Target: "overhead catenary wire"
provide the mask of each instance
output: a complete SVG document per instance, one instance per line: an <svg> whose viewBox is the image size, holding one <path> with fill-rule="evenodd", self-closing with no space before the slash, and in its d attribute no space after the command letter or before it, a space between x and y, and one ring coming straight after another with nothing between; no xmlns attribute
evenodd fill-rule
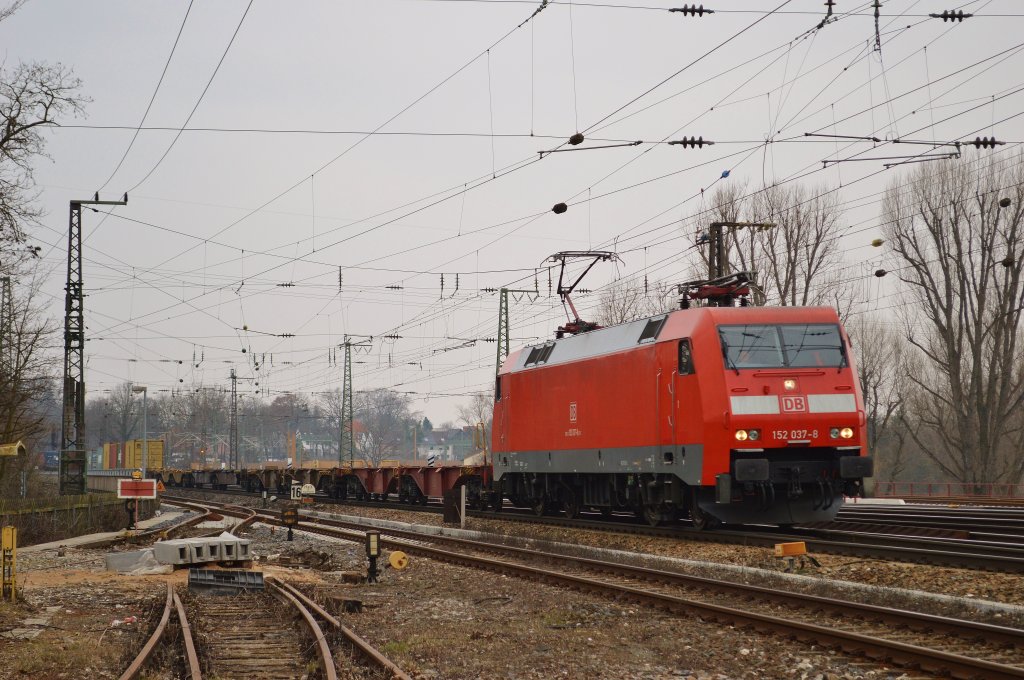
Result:
<svg viewBox="0 0 1024 680"><path fill-rule="evenodd" d="M463 198L465 198L465 195L463 195ZM735 142L734 141L734 143L735 143ZM589 203L589 202L588 201L588 203ZM592 204L591 203L591 205L592 205Z"/></svg>

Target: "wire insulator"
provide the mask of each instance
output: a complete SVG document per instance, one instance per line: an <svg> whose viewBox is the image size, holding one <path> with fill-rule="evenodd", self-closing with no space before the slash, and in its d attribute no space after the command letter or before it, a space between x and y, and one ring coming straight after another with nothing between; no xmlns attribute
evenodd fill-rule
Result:
<svg viewBox="0 0 1024 680"><path fill-rule="evenodd" d="M568 141L569 145L578 145L582 143L585 139L582 133L577 132L570 137Z"/></svg>
<svg viewBox="0 0 1024 680"><path fill-rule="evenodd" d="M714 10L704 8L703 5L697 6L683 5L682 7L676 8L669 8L669 12L681 13L685 15L696 16L703 16L705 13L710 14L714 13Z"/></svg>
<svg viewBox="0 0 1024 680"><path fill-rule="evenodd" d="M883 269L879 269L874 272L874 276L879 278L884 277L887 273L887 271Z"/></svg>
<svg viewBox="0 0 1024 680"><path fill-rule="evenodd" d="M1004 208L1010 207L1012 203L1012 199L1008 197L1005 197L999 200L999 207Z"/></svg>
<svg viewBox="0 0 1024 680"><path fill-rule="evenodd" d="M668 142L669 145L680 145L686 148L701 148L705 145L714 145L715 142L708 140L704 140L703 137L694 137L692 136L688 138L684 137L679 140L673 140Z"/></svg>
<svg viewBox="0 0 1024 680"><path fill-rule="evenodd" d="M995 137L976 137L974 141L970 143L976 148L993 148L998 145L1004 145L1006 142L997 141Z"/></svg>
<svg viewBox="0 0 1024 680"><path fill-rule="evenodd" d="M962 10L956 11L945 10L941 13L930 13L928 17L935 18L941 18L945 22L950 21L957 22L961 22L966 18L970 18L974 16L972 13L966 13Z"/></svg>
<svg viewBox="0 0 1024 680"><path fill-rule="evenodd" d="M552 211L556 214L562 214L567 212L568 208L567 204L563 202L555 204L552 208Z"/></svg>

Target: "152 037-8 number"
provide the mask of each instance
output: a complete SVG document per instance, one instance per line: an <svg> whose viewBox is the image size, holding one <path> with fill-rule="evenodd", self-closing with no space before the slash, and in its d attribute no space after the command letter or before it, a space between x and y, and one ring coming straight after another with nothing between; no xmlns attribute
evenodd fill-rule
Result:
<svg viewBox="0 0 1024 680"><path fill-rule="evenodd" d="M780 440L801 440L814 439L819 436L818 430L804 429L793 429L789 430L772 430L773 439Z"/></svg>

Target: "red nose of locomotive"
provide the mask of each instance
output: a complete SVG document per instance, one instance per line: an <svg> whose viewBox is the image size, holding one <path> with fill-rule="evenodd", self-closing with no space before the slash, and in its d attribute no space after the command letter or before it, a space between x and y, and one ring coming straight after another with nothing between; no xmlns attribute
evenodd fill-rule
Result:
<svg viewBox="0 0 1024 680"><path fill-rule="evenodd" d="M716 514L727 517L742 506L756 505L763 508L764 521L785 523L797 519L828 519L835 511L836 500L842 493L857 494L863 478L871 475L872 460L864 454L864 414L858 395L848 344L837 323L787 323L780 318L778 323L720 324L718 330L725 380L726 407L723 412L720 455L714 477Z"/></svg>

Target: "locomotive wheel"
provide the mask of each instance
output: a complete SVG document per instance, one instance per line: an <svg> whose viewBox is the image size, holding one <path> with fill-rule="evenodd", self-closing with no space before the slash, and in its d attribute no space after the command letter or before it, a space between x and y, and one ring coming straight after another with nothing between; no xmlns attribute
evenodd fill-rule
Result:
<svg viewBox="0 0 1024 680"><path fill-rule="evenodd" d="M643 516L650 526L655 527L659 526L663 520L663 515L659 507L651 505L645 505L643 508Z"/></svg>
<svg viewBox="0 0 1024 680"><path fill-rule="evenodd" d="M720 523L720 521L704 512L700 507L695 497L693 497L690 510L690 517L696 529L701 530L708 530L716 528Z"/></svg>
<svg viewBox="0 0 1024 680"><path fill-rule="evenodd" d="M562 508L567 519L574 519L578 517L580 513L580 505L577 495L572 491L567 489L562 492Z"/></svg>
<svg viewBox="0 0 1024 680"><path fill-rule="evenodd" d="M538 517L542 516L546 513L547 509L547 504L544 498L540 498L533 501L530 506L534 513Z"/></svg>

